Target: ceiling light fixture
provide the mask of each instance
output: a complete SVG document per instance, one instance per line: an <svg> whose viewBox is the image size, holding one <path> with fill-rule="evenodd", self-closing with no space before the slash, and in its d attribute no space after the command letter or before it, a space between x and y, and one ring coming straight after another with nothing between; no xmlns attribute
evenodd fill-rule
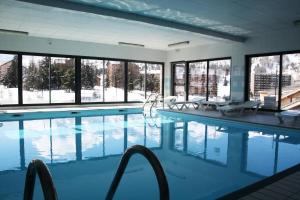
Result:
<svg viewBox="0 0 300 200"><path fill-rule="evenodd" d="M300 26L300 20L296 20L293 22L295 26Z"/></svg>
<svg viewBox="0 0 300 200"><path fill-rule="evenodd" d="M2 29L0 29L0 33L10 34L19 35L24 35L28 36L30 34L27 32L14 30Z"/></svg>
<svg viewBox="0 0 300 200"><path fill-rule="evenodd" d="M124 42L118 42L119 45L130 46L141 47L145 47L145 45L141 44L130 43Z"/></svg>
<svg viewBox="0 0 300 200"><path fill-rule="evenodd" d="M189 45L190 41L185 41L176 43L168 44L168 47L176 47Z"/></svg>

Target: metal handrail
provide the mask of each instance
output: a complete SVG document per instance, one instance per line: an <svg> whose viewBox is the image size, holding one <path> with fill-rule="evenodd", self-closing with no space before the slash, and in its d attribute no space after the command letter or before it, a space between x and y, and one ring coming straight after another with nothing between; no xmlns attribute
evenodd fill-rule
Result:
<svg viewBox="0 0 300 200"><path fill-rule="evenodd" d="M144 109L146 105L149 101L152 96L157 95L156 93L151 93L148 97L144 103L142 107ZM156 99L156 98L155 97L155 99Z"/></svg>
<svg viewBox="0 0 300 200"><path fill-rule="evenodd" d="M160 199L163 200L169 200L169 189L167 180L163 169L159 161L152 151L145 147L140 145L135 145L130 148L126 150L126 151L122 157L118 168L106 197L106 200L112 200L117 188L124 173L130 158L134 154L140 154L144 156L149 162L154 170L159 187L160 195Z"/></svg>
<svg viewBox="0 0 300 200"><path fill-rule="evenodd" d="M47 166L40 160L33 160L29 163L26 175L25 186L23 197L24 200L32 200L33 198L35 182L36 178L36 174L38 174L42 188L45 200L58 200L56 191L51 175Z"/></svg>

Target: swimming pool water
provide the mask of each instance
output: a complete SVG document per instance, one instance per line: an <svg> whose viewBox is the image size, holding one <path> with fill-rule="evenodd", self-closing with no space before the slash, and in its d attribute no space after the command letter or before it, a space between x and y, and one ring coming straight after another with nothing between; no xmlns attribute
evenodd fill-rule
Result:
<svg viewBox="0 0 300 200"><path fill-rule="evenodd" d="M104 199L117 168L122 154L126 148L136 144L141 144L151 149L159 159L165 171L169 184L171 199L214 199L300 163L300 131L226 121L190 115L167 112L162 112L154 117L144 117L139 109L126 109L124 110L86 111L72 112L28 113L18 115L6 114L0 115L0 199L22 199L26 171L26 167L32 159L40 159L47 163L52 174L57 190L59 199ZM158 199L159 192L154 173L149 165L141 155L134 155L131 160L115 195L115 199ZM35 199L42 199L42 194L39 184L36 184Z"/></svg>

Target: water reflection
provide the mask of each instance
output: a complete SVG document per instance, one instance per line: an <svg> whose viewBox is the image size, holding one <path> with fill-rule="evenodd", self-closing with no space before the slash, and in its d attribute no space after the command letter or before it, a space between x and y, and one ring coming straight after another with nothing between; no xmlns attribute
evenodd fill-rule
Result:
<svg viewBox="0 0 300 200"><path fill-rule="evenodd" d="M269 133L257 131L248 131L247 138L247 153L245 167L245 171L249 172L254 173L261 176L268 176L274 174L294 165L298 164L300 160L300 137L299 133L288 134L286 133Z"/></svg>
<svg viewBox="0 0 300 200"><path fill-rule="evenodd" d="M144 145L150 148L161 148L161 127L153 126L147 123L141 114L129 114L127 115L97 116L64 118L12 121L4 122L1 128L0 151L0 160L5 162L1 162L0 167L0 171L20 169L24 169L32 159L40 159L47 163L55 163L100 158L113 155L120 155L129 147L135 144L139 144Z"/></svg>
<svg viewBox="0 0 300 200"><path fill-rule="evenodd" d="M0 171L24 169L32 159L40 159L47 163L55 163L102 158L107 156L120 155L129 147L136 144L144 145L150 148L160 148L168 158L168 150L182 154L189 155L209 163L222 166L235 165L243 172L253 174L257 176L270 176L300 162L300 135L296 132L265 130L257 130L247 127L217 124L193 120L188 121L176 120L164 124L161 118L155 119L145 119L142 114L125 114L123 115L72 117L64 118L25 120L3 122L1 129L0 150L0 161L6 160L0 164ZM162 135L163 126L167 130ZM164 147L163 142L169 144Z"/></svg>
<svg viewBox="0 0 300 200"><path fill-rule="evenodd" d="M299 163L300 159L300 137L299 133L296 133L284 131L277 131L275 132L270 130L258 131L249 130L249 127L240 127L215 125L211 123L207 123L196 121L179 121L174 122L172 130L172 141L171 150L179 152L216 164L227 165L229 157L231 158L238 159L239 164L244 172L252 174L256 176L269 176L288 168Z"/></svg>
<svg viewBox="0 0 300 200"><path fill-rule="evenodd" d="M198 122L194 121L186 122L182 122L178 121L180 122L175 122L174 127L174 141L173 150L181 151L187 154L203 159L216 162L222 164L226 165L227 161L228 137L228 133L221 131L223 130L217 130L220 128L217 126L213 126Z"/></svg>

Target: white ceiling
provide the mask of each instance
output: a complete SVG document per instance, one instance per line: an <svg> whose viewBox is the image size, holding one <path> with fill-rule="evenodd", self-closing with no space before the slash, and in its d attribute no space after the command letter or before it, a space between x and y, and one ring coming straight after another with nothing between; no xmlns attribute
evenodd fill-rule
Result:
<svg viewBox="0 0 300 200"><path fill-rule="evenodd" d="M78 3L119 10L130 12L142 15L151 16L188 24L200 27L223 32L235 35L243 35L247 36L256 35L263 32L290 28L293 26L293 21L300 18L300 0L64 0Z"/></svg>
<svg viewBox="0 0 300 200"><path fill-rule="evenodd" d="M56 8L21 2L13 0L0 0L0 29L8 29L29 32L29 36L37 36L41 37L63 39L101 43L117 45L120 42L143 44L148 48L166 50L168 50L168 44L189 40L191 46L210 44L225 40L210 36L143 23L139 22L87 13ZM208 29L215 30L229 34L241 36L251 37L263 34L269 32L295 28L292 22L297 19L300 19L300 0L78 0L68 0L73 2L114 9L130 12L142 15L150 16L187 24Z"/></svg>

